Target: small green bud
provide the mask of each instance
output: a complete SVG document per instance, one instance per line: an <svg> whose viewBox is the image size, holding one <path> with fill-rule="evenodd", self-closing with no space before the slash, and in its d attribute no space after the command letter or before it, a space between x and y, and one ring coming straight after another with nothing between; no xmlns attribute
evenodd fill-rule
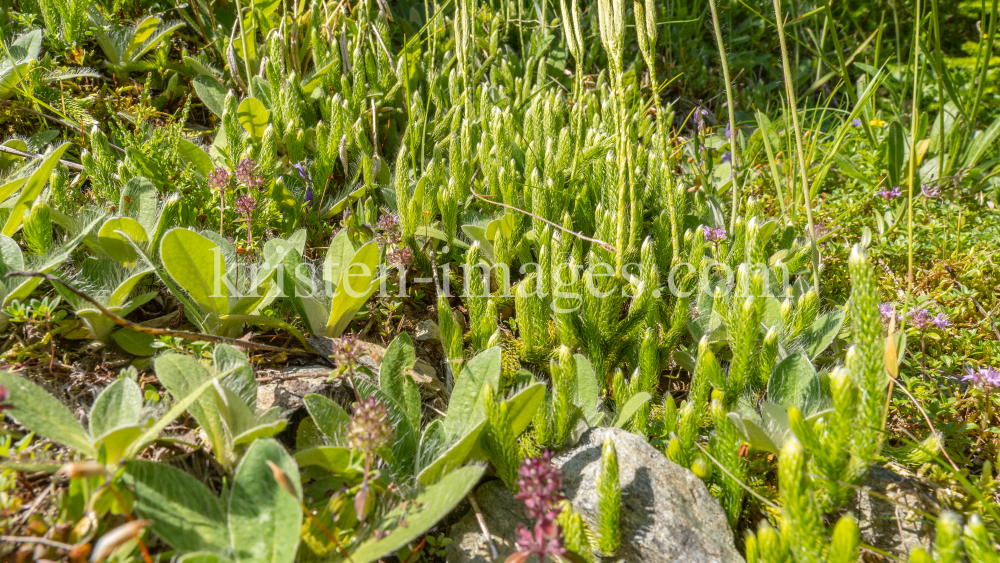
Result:
<svg viewBox="0 0 1000 563"><path fill-rule="evenodd" d="M702 480L707 482L711 479L713 468L708 459L702 453L695 456L690 468L693 473Z"/></svg>
<svg viewBox="0 0 1000 563"><path fill-rule="evenodd" d="M757 563L760 561L760 557L757 536L751 530L747 530L745 537L745 550L747 563Z"/></svg>
<svg viewBox="0 0 1000 563"><path fill-rule="evenodd" d="M830 551L827 559L827 563L853 563L856 559L857 551L859 543L859 529L856 520L850 515L845 515L840 518L835 526L832 536Z"/></svg>
<svg viewBox="0 0 1000 563"><path fill-rule="evenodd" d="M52 238L53 234L51 218L51 207L45 202L37 199L32 206L25 212L23 220L23 236L30 251L36 255L44 255L52 246Z"/></svg>

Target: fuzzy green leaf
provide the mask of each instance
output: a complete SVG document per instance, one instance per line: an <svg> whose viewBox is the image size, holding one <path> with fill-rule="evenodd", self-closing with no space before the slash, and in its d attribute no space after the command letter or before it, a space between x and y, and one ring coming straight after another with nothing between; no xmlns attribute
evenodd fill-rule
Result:
<svg viewBox="0 0 1000 563"><path fill-rule="evenodd" d="M523 389L507 400L508 408L508 419L511 433L517 437L530 424L538 409L543 403L545 397L546 385L542 383L535 383Z"/></svg>
<svg viewBox="0 0 1000 563"><path fill-rule="evenodd" d="M302 515L299 500L302 494L299 479L299 470L294 461L279 443L271 438L256 441L250 446L235 473L228 509L228 522L232 547L237 561L241 563L293 563L298 546ZM295 498L277 483L266 461L270 461L283 470L296 492Z"/></svg>
<svg viewBox="0 0 1000 563"><path fill-rule="evenodd" d="M192 84L199 99L204 103L206 108L218 117L222 118L224 110L226 94L227 94L226 88L213 76L201 74L192 79Z"/></svg>
<svg viewBox="0 0 1000 563"><path fill-rule="evenodd" d="M37 385L27 379L7 371L0 371L0 385L5 385L9 393L8 403L14 408L3 412L31 431L90 456L96 455L89 436L75 416L56 398Z"/></svg>
<svg viewBox="0 0 1000 563"><path fill-rule="evenodd" d="M121 377L105 388L95 401L90 412L89 429L91 435L97 437L102 436L111 430L122 426L136 424L139 420L143 400L140 388L133 380L126 377Z"/></svg>
<svg viewBox="0 0 1000 563"><path fill-rule="evenodd" d="M243 100L240 104L237 112L237 116L244 129L252 136L256 139L261 139L268 124L270 113L258 99L250 97Z"/></svg>
<svg viewBox="0 0 1000 563"><path fill-rule="evenodd" d="M457 379L449 403L448 414L445 420L445 433L451 440L465 434L468 430L486 419L482 397L484 385L490 385L496 393L500 388L501 365L501 347L495 346L480 353L469 361Z"/></svg>
<svg viewBox="0 0 1000 563"><path fill-rule="evenodd" d="M419 390L416 384L406 371L414 367L416 360L415 350L411 338L407 333L403 332L396 337L387 348L382 360L379 373L379 385L381 389L403 407L411 424L416 428L420 428L421 416L421 402Z"/></svg>
<svg viewBox="0 0 1000 563"><path fill-rule="evenodd" d="M844 321L844 312L841 310L835 310L818 317L806 331L802 334L802 340L806 355L810 359L814 359L827 348L840 331Z"/></svg>
<svg viewBox="0 0 1000 563"><path fill-rule="evenodd" d="M810 406L818 406L820 387L819 379L811 362L807 357L801 354L794 354L785 358L773 371L768 381L767 388L768 400L785 409L792 406L799 408L804 413L811 412Z"/></svg>
<svg viewBox="0 0 1000 563"><path fill-rule="evenodd" d="M70 146L68 142L57 147L50 155L46 157L25 183L18 198L15 203L2 230L3 235L12 237L21 225L26 211L43 190L60 159Z"/></svg>
<svg viewBox="0 0 1000 563"><path fill-rule="evenodd" d="M339 404L324 396L316 394L310 394L305 396L303 401L311 417L319 431L333 444L341 444L345 443L350 423L350 416Z"/></svg>
<svg viewBox="0 0 1000 563"><path fill-rule="evenodd" d="M225 263L219 246L204 236L187 229L176 228L167 232L162 239L160 247L161 261L169 274L204 312L219 317L229 312L229 298L227 285L222 278L226 269Z"/></svg>
<svg viewBox="0 0 1000 563"><path fill-rule="evenodd" d="M433 485L429 486L412 502L405 501L387 515L379 525L379 529L390 530L389 534L379 540L370 540L364 543L350 555L353 563L370 563L395 552L434 526L454 508L476 484L484 471L484 466L472 465L455 470Z"/></svg>
<svg viewBox="0 0 1000 563"><path fill-rule="evenodd" d="M632 396L620 410L612 424L615 428L623 428L632 418L640 408L653 398L648 392L641 392Z"/></svg>
<svg viewBox="0 0 1000 563"><path fill-rule="evenodd" d="M138 253L128 239L143 247L149 243L147 233L144 227L137 221L128 217L119 217L107 221L98 232L98 238L102 247L113 259L126 266L134 263L139 257Z"/></svg>
<svg viewBox="0 0 1000 563"><path fill-rule="evenodd" d="M153 520L152 531L171 547L181 553L204 550L219 553L228 551L230 543L224 509L217 496L198 480L186 472L165 463L138 460L127 463L126 480L135 492L136 509L141 516Z"/></svg>
<svg viewBox="0 0 1000 563"><path fill-rule="evenodd" d="M455 442L429 465L420 472L417 479L421 484L426 485L436 482L441 476L462 465L473 451L486 424L485 420L474 427L464 436Z"/></svg>

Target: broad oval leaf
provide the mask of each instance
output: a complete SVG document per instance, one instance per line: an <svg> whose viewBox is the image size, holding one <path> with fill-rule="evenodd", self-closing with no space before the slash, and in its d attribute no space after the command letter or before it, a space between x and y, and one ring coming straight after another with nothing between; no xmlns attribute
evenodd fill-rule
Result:
<svg viewBox="0 0 1000 563"><path fill-rule="evenodd" d="M277 441L269 438L255 441L248 449L236 470L229 499L228 522L233 552L237 561L241 563L293 563L298 547L302 516L299 500L302 495L298 468L293 459ZM296 497L284 490L276 481L267 461L273 463L284 472L296 493Z"/></svg>
<svg viewBox="0 0 1000 563"><path fill-rule="evenodd" d="M228 551L230 544L224 509L217 496L197 479L185 472L166 463L136 460L127 464L125 478L135 492L136 510L142 517L152 520L151 530L166 543L180 553L204 550L216 553Z"/></svg>
<svg viewBox="0 0 1000 563"><path fill-rule="evenodd" d="M346 442L347 433L350 423L350 416L339 404L324 396L316 394L310 394L305 396L303 401L314 423L321 433L333 444L342 444Z"/></svg>
<svg viewBox="0 0 1000 563"><path fill-rule="evenodd" d="M445 419L445 434L452 440L466 433L468 428L472 428L485 418L482 394L485 385L490 385L495 392L499 390L501 371L501 347L495 346L478 354L468 362L456 380L449 404L447 417Z"/></svg>
<svg viewBox="0 0 1000 563"><path fill-rule="evenodd" d="M443 475L462 465L473 451L486 424L485 419L477 425L470 429L468 433L455 442L429 465L420 472L417 479L424 486L435 482Z"/></svg>
<svg viewBox="0 0 1000 563"><path fill-rule="evenodd" d="M185 139L181 138L178 141L177 150L183 161L190 165L206 179L214 169L214 165L210 157L206 151L194 143Z"/></svg>
<svg viewBox="0 0 1000 563"><path fill-rule="evenodd" d="M4 385L9 393L8 404L14 408L4 412L29 430L56 442L92 456L96 456L90 437L81 424L62 402L31 381L7 371L0 371L0 385Z"/></svg>
<svg viewBox="0 0 1000 563"><path fill-rule="evenodd" d="M526 387L507 400L508 417L511 433L517 437L531 422L535 414L544 401L546 387L545 383L535 383Z"/></svg>
<svg viewBox="0 0 1000 563"><path fill-rule="evenodd" d="M98 238L103 249L114 259L123 265L134 264L139 257L138 252L129 241L129 239L144 249L149 241L145 228L136 220L128 217L120 217L109 220L103 225L98 233Z"/></svg>
<svg viewBox="0 0 1000 563"><path fill-rule="evenodd" d="M351 554L352 563L370 563L398 550L434 526L452 510L478 482L484 471L484 467L479 465L471 465L452 471L436 483L426 488L413 502L405 501L384 517L377 528L391 531L381 539L366 541Z"/></svg>
<svg viewBox="0 0 1000 563"><path fill-rule="evenodd" d="M174 228L165 234L160 246L161 261L168 273L181 288L190 295L192 300L207 313L219 317L229 312L229 299L228 288L223 277L227 269L219 246L204 236L184 228Z"/></svg>
<svg viewBox="0 0 1000 563"><path fill-rule="evenodd" d="M414 345L409 335L403 331L390 344L386 350L381 363L379 373L379 385L381 389L403 407L411 424L415 428L419 428L421 420L421 401L418 387L411 377L407 374L407 370L412 369L416 361Z"/></svg>
<svg viewBox="0 0 1000 563"><path fill-rule="evenodd" d="M844 321L844 312L841 310L835 310L818 317L811 326L807 328L802 337L805 352L808 358L813 360L821 354L830 344L839 333Z"/></svg>
<svg viewBox="0 0 1000 563"><path fill-rule="evenodd" d="M810 360L804 354L791 354L778 364L773 371L767 383L767 390L768 400L784 409L794 406L806 413L810 412L809 406L818 406L820 387L819 379Z"/></svg>
<svg viewBox="0 0 1000 563"><path fill-rule="evenodd" d="M323 276L327 286L327 291L330 293L339 285L343 271L347 268L355 254L356 250L350 240L346 229L342 229L334 237L328 249L324 260L323 271Z"/></svg>
<svg viewBox="0 0 1000 563"><path fill-rule="evenodd" d="M350 477L357 475L359 469L352 464L352 452L349 448L334 446L320 446L297 452L294 457L299 467L317 466L337 475L342 475Z"/></svg>
<svg viewBox="0 0 1000 563"><path fill-rule="evenodd" d="M193 86L198 97L213 114L222 119L225 105L225 100L227 93L226 88L213 76L203 74L197 76L192 79Z"/></svg>
<svg viewBox="0 0 1000 563"><path fill-rule="evenodd" d="M338 337L344 331L355 315L377 288L381 280L375 280L379 259L379 249L377 243L373 241L361 247L355 254L351 261L342 273L340 282L334 292L331 303L330 316L324 334L328 337Z"/></svg>
<svg viewBox="0 0 1000 563"><path fill-rule="evenodd" d="M623 428L632 418L641 407L651 400L651 395L647 392L641 392L632 396L621 409L611 425L617 428Z"/></svg>
<svg viewBox="0 0 1000 563"><path fill-rule="evenodd" d="M140 223L147 232L151 232L155 229L158 212L159 199L155 185L148 179L142 176L133 178L127 182L122 191L119 204L119 212L124 216L132 217Z"/></svg>
<svg viewBox="0 0 1000 563"><path fill-rule="evenodd" d="M126 425L130 425L138 423L143 401L140 388L133 380L123 376L104 389L95 401L90 412L89 429L92 436L97 437L102 436L111 430Z"/></svg>
<svg viewBox="0 0 1000 563"><path fill-rule="evenodd" d="M244 129L252 136L258 140L262 138L269 121L269 111L266 109L261 101L253 97L248 97L241 102L237 111L237 116Z"/></svg>

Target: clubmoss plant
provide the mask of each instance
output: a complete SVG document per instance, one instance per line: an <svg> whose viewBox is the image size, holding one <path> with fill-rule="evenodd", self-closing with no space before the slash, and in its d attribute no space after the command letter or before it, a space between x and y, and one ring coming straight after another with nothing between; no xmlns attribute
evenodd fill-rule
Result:
<svg viewBox="0 0 1000 563"><path fill-rule="evenodd" d="M621 541L620 528L621 493L620 488L617 453L612 439L610 435L603 441L600 466L596 479L597 501L596 527L595 534L597 541L597 551L604 556L612 556L617 550Z"/></svg>

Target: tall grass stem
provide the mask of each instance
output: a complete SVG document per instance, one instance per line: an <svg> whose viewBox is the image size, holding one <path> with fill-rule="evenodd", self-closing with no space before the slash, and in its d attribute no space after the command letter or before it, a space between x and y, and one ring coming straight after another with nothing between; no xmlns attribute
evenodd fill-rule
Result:
<svg viewBox="0 0 1000 563"><path fill-rule="evenodd" d="M819 258L811 202L811 191L808 180L808 173L802 139L801 126L799 122L795 89L790 67L780 0L773 0L776 19L775 20L780 44L785 85L795 137L796 149L801 175L803 197L807 218L807 223L812 251L813 273L813 281L815 292L819 295Z"/></svg>
<svg viewBox="0 0 1000 563"><path fill-rule="evenodd" d="M732 197L730 227L730 233L735 230L738 207L739 207L738 160L737 126L735 120L735 106L732 91L732 85L726 55L726 51L718 16L716 4L716 0L709 0L710 7L725 85L730 129L730 137L729 142L731 154L731 187Z"/></svg>

